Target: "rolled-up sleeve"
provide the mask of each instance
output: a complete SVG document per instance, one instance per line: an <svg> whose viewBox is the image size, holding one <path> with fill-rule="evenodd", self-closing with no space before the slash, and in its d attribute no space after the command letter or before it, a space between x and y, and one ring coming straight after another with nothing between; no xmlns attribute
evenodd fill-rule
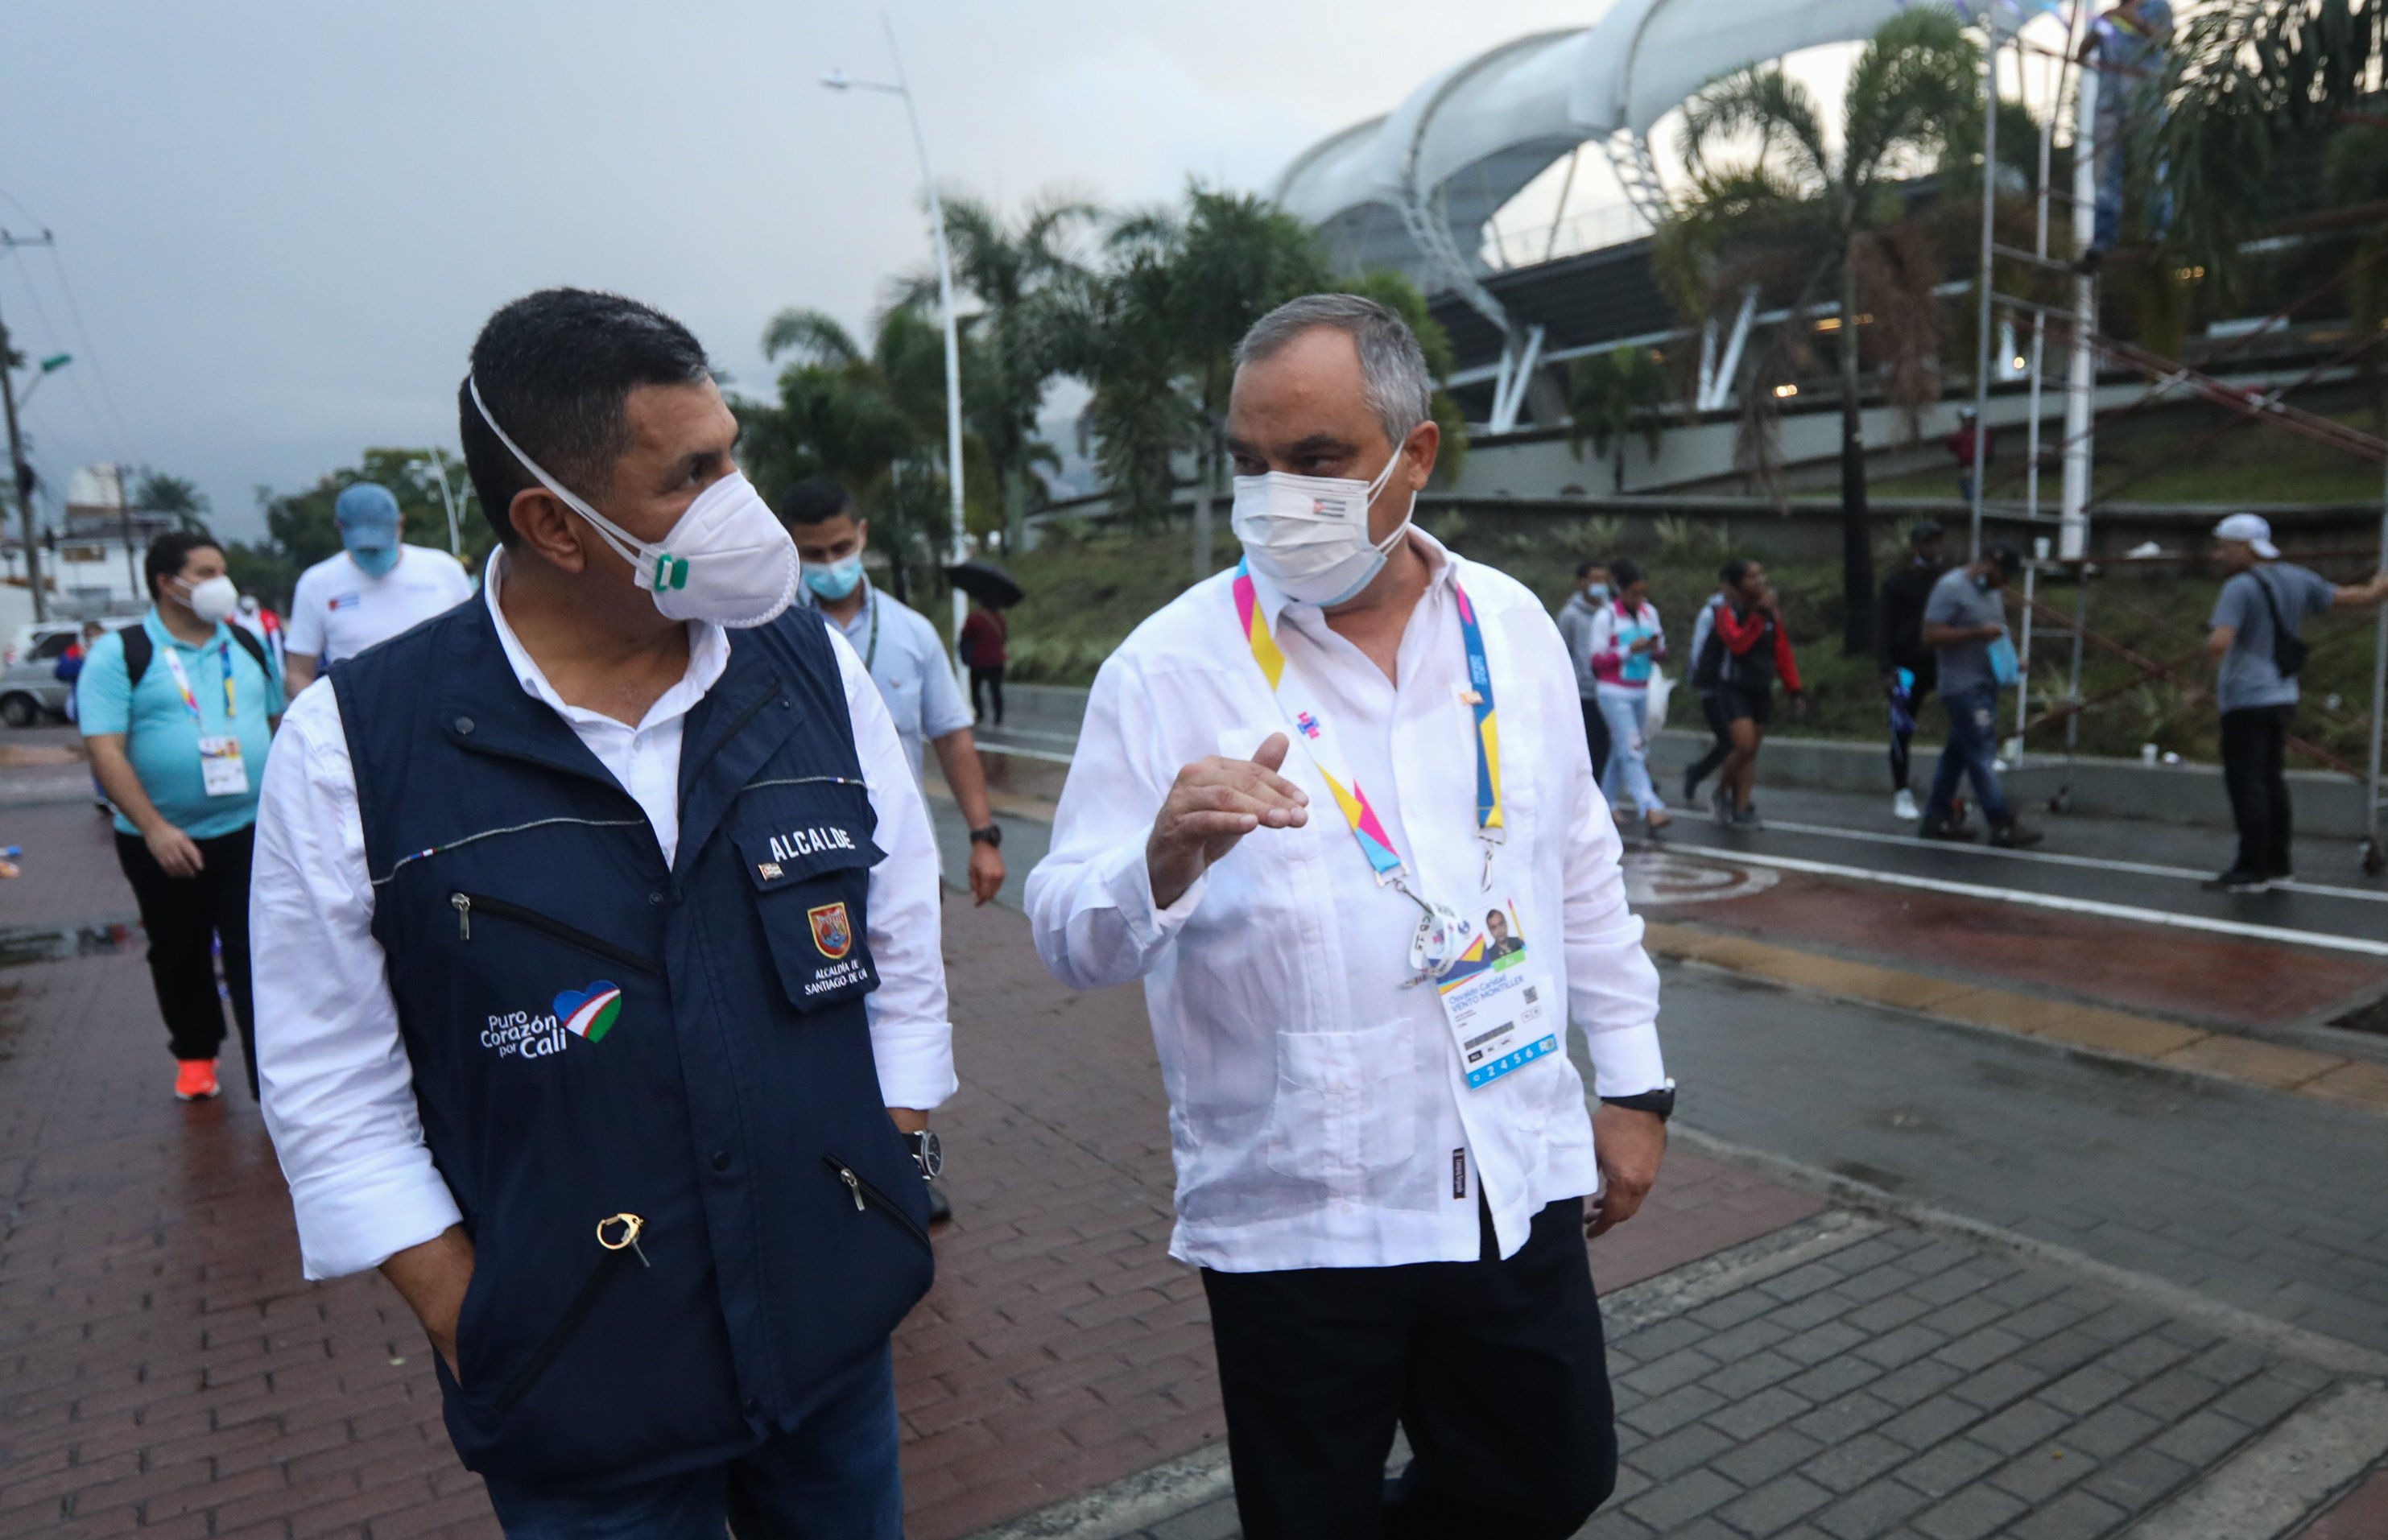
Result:
<svg viewBox="0 0 2388 1540"><path fill-rule="evenodd" d="M426 1144L382 948L372 934L374 903L353 775L336 699L327 682L318 682L294 701L266 766L261 785L249 898L257 1050L264 1117L292 1195L305 1277L321 1279L365 1270L458 1223L462 1215Z"/></svg>
<svg viewBox="0 0 2388 1540"><path fill-rule="evenodd" d="M1144 692L1126 663L1115 656L1098 674L1054 822L1050 846L1026 884L1025 902L1037 951L1055 976L1075 989L1123 984L1143 975L1200 905L1208 885L1206 874L1164 910L1154 903L1146 855L1151 827L1169 786L1152 767L1156 741Z"/></svg>
<svg viewBox="0 0 2388 1540"><path fill-rule="evenodd" d="M847 642L831 628L828 638L837 657L859 761L877 821L876 842L886 854L869 877L868 937L880 983L865 1001L876 1067L886 1106L925 1110L939 1106L958 1088L941 942L941 880L933 828L903 747L880 693Z"/></svg>

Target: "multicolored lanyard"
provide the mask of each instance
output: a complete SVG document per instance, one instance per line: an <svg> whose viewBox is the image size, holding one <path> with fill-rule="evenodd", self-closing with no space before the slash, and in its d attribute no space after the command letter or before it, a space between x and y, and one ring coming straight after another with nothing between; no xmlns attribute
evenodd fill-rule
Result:
<svg viewBox="0 0 2388 1540"><path fill-rule="evenodd" d="M1232 586L1238 615L1255 661L1327 785L1379 885L1397 887L1432 913L1432 909L1404 883L1404 864L1367 797L1350 770L1322 713L1286 698L1287 661L1269 630L1248 565L1239 566ZM1461 586L1454 579L1454 588L1468 675L1468 686L1461 697L1474 711L1477 781L1476 812L1479 836L1485 844L1485 881L1488 885L1494 852L1505 835L1501 788L1495 703L1480 621Z"/></svg>
<svg viewBox="0 0 2388 1540"><path fill-rule="evenodd" d="M184 705L195 723L204 726L203 716L197 696L179 656L178 649L170 644L163 652L170 672ZM219 642L220 666L222 669L226 719L229 722L236 719L235 690L229 639Z"/></svg>

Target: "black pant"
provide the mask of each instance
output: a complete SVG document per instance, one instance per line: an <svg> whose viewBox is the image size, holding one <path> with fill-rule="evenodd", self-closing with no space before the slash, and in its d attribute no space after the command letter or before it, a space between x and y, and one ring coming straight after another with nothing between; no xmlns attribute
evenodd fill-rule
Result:
<svg viewBox="0 0 2388 1540"><path fill-rule="evenodd" d="M1483 1534L1519 1540L1571 1536L1614 1488L1618 1453L1600 1317L1588 1266L1581 1199L1545 1206L1518 1254L1499 1261L1488 1219L1478 1262L1202 1275L1213 1318L1238 1515L1246 1540L1436 1540ZM1398 1420L1416 1455L1391 1504L1383 1497L1383 1471Z"/></svg>
<svg viewBox="0 0 2388 1540"><path fill-rule="evenodd" d="M969 671L972 705L974 718L983 719L985 713L982 701L982 687L991 695L994 722L999 726L1004 718L1003 687L1005 665L997 664L986 668L972 667Z"/></svg>
<svg viewBox="0 0 2388 1540"><path fill-rule="evenodd" d="M2287 877L2293 872L2291 800L2285 775L2285 741L2293 719L2294 706L2280 706L2222 712L2220 743L2224 777L2240 838L2234 871L2267 877Z"/></svg>
<svg viewBox="0 0 2388 1540"><path fill-rule="evenodd" d="M1730 754L1732 747L1730 718L1722 690L1705 690L1698 693L1703 717L1712 734L1713 742L1710 749L1686 771L1686 783L1693 788L1720 768Z"/></svg>
<svg viewBox="0 0 2388 1540"><path fill-rule="evenodd" d="M1595 699L1582 697L1581 705L1595 784L1599 784L1607 766L1611 752L1611 734Z"/></svg>
<svg viewBox="0 0 2388 1540"><path fill-rule="evenodd" d="M176 1060L217 1059L226 1036L212 953L220 939L224 974L241 1039L248 1086L254 1097L258 1088L252 1037L252 1004L248 928L248 902L254 828L244 828L229 834L195 841L205 863L197 876L172 877L159 866L142 836L116 834L120 864L133 888L148 941L147 962Z"/></svg>

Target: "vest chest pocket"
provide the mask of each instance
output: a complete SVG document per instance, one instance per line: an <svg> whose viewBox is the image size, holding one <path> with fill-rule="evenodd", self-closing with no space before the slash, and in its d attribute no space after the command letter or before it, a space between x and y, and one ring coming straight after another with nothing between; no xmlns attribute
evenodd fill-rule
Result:
<svg viewBox="0 0 2388 1540"><path fill-rule="evenodd" d="M870 838L873 818L864 790L840 786L813 795L781 800L768 815L749 814L734 840L751 881L769 948L792 1004L803 1012L858 998L876 988L879 981L867 939L869 870L885 857Z"/></svg>

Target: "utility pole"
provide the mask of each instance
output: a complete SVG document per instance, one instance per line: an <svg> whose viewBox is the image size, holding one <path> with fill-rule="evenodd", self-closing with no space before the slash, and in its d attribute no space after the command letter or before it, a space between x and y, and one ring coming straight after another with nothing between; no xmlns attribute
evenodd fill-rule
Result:
<svg viewBox="0 0 2388 1540"><path fill-rule="evenodd" d="M36 622L48 618L32 498L36 478L23 453L11 365L9 334L4 321L0 321L0 407L4 407L13 482L18 499L28 580ZM54 235L46 229L37 237L19 237L0 229L0 249L54 245Z"/></svg>

